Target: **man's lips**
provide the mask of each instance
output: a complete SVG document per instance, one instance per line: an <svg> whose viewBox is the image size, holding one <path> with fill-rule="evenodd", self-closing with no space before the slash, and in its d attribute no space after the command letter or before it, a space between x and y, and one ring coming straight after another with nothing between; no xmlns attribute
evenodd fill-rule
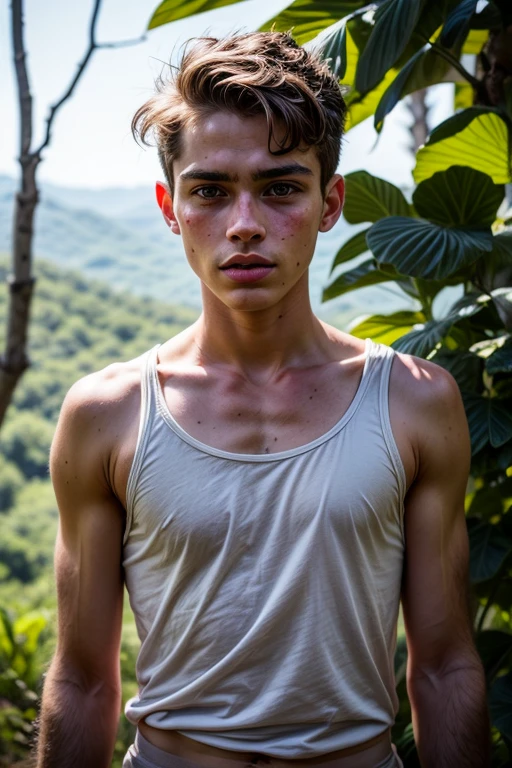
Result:
<svg viewBox="0 0 512 768"><path fill-rule="evenodd" d="M250 269L256 267L271 267L275 266L270 260L258 254L235 254L221 264L219 268L223 270L230 268Z"/></svg>

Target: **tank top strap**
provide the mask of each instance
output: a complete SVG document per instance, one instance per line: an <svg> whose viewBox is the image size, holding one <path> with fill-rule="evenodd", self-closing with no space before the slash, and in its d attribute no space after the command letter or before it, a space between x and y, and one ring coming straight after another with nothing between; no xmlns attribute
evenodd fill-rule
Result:
<svg viewBox="0 0 512 768"><path fill-rule="evenodd" d="M141 367L141 394L138 439L127 483L126 495L127 507L126 512L127 516L123 544L126 540L131 526L131 519L136 485L143 461L151 429L151 425L158 408L158 381L156 368L158 351L160 344L158 344L143 355Z"/></svg>
<svg viewBox="0 0 512 768"><path fill-rule="evenodd" d="M371 344L368 353L371 362L367 396L372 398L378 409L381 430L389 453L394 466L402 499L405 495L406 480L403 465L393 433L391 425L389 403L390 379L392 366L396 353L392 347L370 340L366 342Z"/></svg>

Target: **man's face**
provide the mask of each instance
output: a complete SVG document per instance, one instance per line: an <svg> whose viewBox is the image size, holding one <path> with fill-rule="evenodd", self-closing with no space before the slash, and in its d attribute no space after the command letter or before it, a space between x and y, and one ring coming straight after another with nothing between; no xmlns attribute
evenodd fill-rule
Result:
<svg viewBox="0 0 512 768"><path fill-rule="evenodd" d="M183 132L180 157L173 164L175 187L172 202L163 203L162 210L173 232L181 234L188 261L209 292L229 308L241 310L261 310L275 305L288 294L307 289L307 270L313 255L318 231L330 230L341 213L343 181L335 176L323 194L320 185L320 167L315 149L295 150L281 156L270 154L268 147L268 127L264 116L244 118L232 113L220 111L197 120Z"/></svg>

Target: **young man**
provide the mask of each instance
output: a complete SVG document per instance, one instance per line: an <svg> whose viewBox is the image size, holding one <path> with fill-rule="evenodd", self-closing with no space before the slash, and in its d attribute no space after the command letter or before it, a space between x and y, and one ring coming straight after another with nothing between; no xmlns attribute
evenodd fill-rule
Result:
<svg viewBox="0 0 512 768"><path fill-rule="evenodd" d="M158 185L158 203L172 232L182 237L188 261L202 283L203 312L197 323L138 359L111 366L76 383L66 398L52 449L50 465L61 517L56 556L59 608L59 645L44 688L38 768L108 768L111 759L120 705L119 656L123 585L126 581L142 644L137 666L140 693L126 705L127 718L138 726L136 742L125 757L124 768L240 768L251 765L386 768L400 765L389 736L396 711L393 660L399 600L402 596L409 652L408 685L422 767L486 767L489 733L482 669L472 641L467 595L468 546L463 507L470 452L465 414L455 382L442 368L331 328L313 316L308 295L308 271L318 232L331 229L343 211L344 180L336 174L345 107L338 85L325 66L285 35L256 33L222 40L200 39L185 55L178 74L136 114L135 126L143 140L153 130L168 183Z"/></svg>

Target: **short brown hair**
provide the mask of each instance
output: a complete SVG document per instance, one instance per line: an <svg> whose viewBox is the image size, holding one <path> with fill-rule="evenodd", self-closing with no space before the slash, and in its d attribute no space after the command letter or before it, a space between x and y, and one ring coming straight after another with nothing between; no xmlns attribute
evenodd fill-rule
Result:
<svg viewBox="0 0 512 768"><path fill-rule="evenodd" d="M271 154L282 155L302 145L315 147L321 168L322 191L336 170L339 159L346 109L340 86L324 61L299 46L289 34L270 32L257 32L223 38L204 37L195 39L192 46L187 45L179 67L166 82L160 78L156 85L158 91L136 113L132 122L132 133L147 146L149 133L154 133L160 161L171 190L174 186L172 163L179 156L181 131L195 117L220 110L231 111L244 116L266 115L269 130L268 144ZM284 136L278 142L275 129L276 120L284 126ZM271 150L272 142L278 149Z"/></svg>

